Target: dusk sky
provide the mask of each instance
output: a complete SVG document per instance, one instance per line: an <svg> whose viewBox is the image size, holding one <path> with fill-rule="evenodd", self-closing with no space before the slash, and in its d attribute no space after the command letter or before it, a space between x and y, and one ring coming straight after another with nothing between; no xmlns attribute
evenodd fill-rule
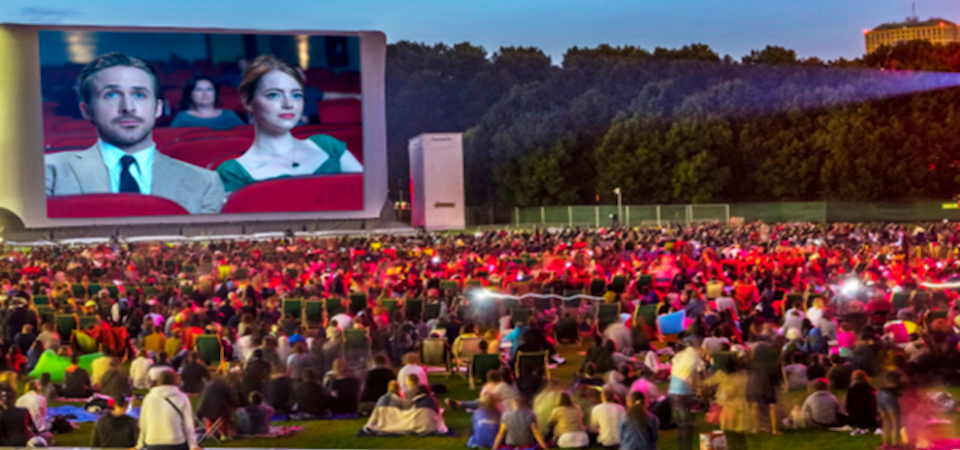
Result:
<svg viewBox="0 0 960 450"><path fill-rule="evenodd" d="M437 1L415 0L354 0L342 1L302 0L176 0L148 1L6 0L0 3L0 23L50 23L54 24L247 28L270 30L308 29L319 30L383 30L390 42L401 40L451 44L466 41L481 45L491 53L501 46L536 46L546 51L558 63L565 50L571 46L622 45L637 45L651 50L658 46L672 48L696 42L707 44L721 55L728 54L736 58L767 45L779 45L796 50L801 57L817 56L823 59L854 58L864 54L863 30L888 22L901 21L912 12L910 0L615 0L588 2L581 0L453 0ZM917 14L921 19L940 17L960 23L960 0L917 0Z"/></svg>

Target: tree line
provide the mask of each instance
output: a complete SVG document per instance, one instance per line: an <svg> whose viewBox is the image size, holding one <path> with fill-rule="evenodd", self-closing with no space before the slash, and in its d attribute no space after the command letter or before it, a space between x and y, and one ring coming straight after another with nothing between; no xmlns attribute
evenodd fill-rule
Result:
<svg viewBox="0 0 960 450"><path fill-rule="evenodd" d="M614 188L620 187L628 204L781 201L899 201L954 198L960 187L960 44L938 45L916 40L852 60L801 59L791 50L771 45L737 60L697 43L677 49L604 46L568 49L558 66L538 48L504 46L490 56L483 48L466 43L451 46L401 42L388 46L386 91L391 197L408 187L407 139L424 132L465 132L464 149L467 205L499 207L615 203Z"/></svg>

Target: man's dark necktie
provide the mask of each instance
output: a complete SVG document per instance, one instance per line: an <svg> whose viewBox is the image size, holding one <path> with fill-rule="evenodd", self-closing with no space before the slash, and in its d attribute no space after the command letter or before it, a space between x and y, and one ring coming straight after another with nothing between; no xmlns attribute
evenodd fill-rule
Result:
<svg viewBox="0 0 960 450"><path fill-rule="evenodd" d="M140 193L141 191L139 185L130 172L130 166L136 163L135 158L129 155L125 155L119 160L122 166L122 170L120 176L120 180L119 191L122 193Z"/></svg>

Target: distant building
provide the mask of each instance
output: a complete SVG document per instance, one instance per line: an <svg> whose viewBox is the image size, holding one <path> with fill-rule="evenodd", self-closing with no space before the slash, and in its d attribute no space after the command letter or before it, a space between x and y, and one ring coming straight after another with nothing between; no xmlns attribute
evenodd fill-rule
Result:
<svg viewBox="0 0 960 450"><path fill-rule="evenodd" d="M884 24L873 29L864 31L865 36L866 50L868 54L885 45L892 46L912 40L922 40L938 44L946 44L954 42L960 42L960 26L952 22L939 18L933 18L922 22L914 17L903 22Z"/></svg>

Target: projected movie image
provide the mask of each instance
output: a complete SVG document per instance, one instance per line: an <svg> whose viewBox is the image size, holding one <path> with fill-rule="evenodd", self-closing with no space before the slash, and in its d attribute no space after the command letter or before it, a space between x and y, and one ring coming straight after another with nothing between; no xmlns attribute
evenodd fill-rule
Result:
<svg viewBox="0 0 960 450"><path fill-rule="evenodd" d="M332 36L58 31L40 31L39 36L43 103L44 157L48 218L84 218L363 210L363 147L359 37Z"/></svg>

